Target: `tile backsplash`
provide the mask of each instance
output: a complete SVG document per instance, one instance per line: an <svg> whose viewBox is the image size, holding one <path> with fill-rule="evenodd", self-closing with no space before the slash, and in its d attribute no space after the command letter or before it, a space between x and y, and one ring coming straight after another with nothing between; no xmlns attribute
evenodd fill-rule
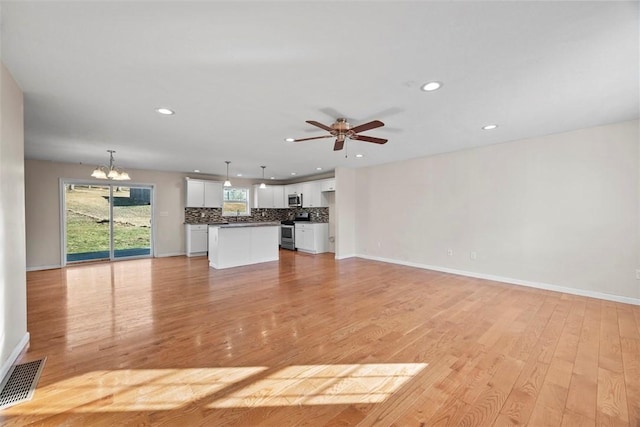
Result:
<svg viewBox="0 0 640 427"><path fill-rule="evenodd" d="M222 217L222 208L185 208L185 224L207 224L225 222L264 222L270 222L288 220L293 219L297 212L309 212L311 221L314 222L329 222L329 208L324 207L322 208L301 208L281 209L255 208L251 210L252 216L226 217Z"/></svg>

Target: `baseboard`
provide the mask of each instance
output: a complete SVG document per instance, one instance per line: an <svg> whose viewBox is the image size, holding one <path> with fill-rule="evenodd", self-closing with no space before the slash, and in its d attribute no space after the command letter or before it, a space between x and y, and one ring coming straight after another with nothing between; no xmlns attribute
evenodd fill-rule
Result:
<svg viewBox="0 0 640 427"><path fill-rule="evenodd" d="M28 272L35 271L48 270L55 269L59 269L63 267L59 264L57 265L38 266L32 267L27 267L26 270Z"/></svg>
<svg viewBox="0 0 640 427"><path fill-rule="evenodd" d="M27 331L18 344L13 350L6 361L0 367L0 382L1 384L5 376L11 368L17 359L25 349L29 346L30 335Z"/></svg>
<svg viewBox="0 0 640 427"><path fill-rule="evenodd" d="M206 252L197 252L187 253L186 256L189 257L199 257L208 255L208 252L204 251Z"/></svg>
<svg viewBox="0 0 640 427"><path fill-rule="evenodd" d="M181 256L185 256L186 254L186 252L175 252L173 253L156 254L155 256L156 258L169 257Z"/></svg>
<svg viewBox="0 0 640 427"><path fill-rule="evenodd" d="M340 260L349 258L358 257L358 255L356 254L350 254L342 255L338 256L337 253L335 257L336 260Z"/></svg>
<svg viewBox="0 0 640 427"><path fill-rule="evenodd" d="M593 291L566 287L544 283L523 280L467 271L448 268L392 259L359 254L361 255L355 255L360 258L425 269L464 276L510 284L576 295L640 306L640 299L615 295Z"/></svg>

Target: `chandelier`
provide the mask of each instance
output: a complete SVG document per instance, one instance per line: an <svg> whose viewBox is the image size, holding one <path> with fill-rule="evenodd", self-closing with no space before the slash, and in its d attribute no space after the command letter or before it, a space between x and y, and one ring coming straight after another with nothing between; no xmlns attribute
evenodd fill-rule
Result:
<svg viewBox="0 0 640 427"><path fill-rule="evenodd" d="M99 179L124 180L130 180L128 173L122 170L115 167L113 154L115 153L115 150L107 150L110 154L109 166L97 166L91 175L93 177Z"/></svg>

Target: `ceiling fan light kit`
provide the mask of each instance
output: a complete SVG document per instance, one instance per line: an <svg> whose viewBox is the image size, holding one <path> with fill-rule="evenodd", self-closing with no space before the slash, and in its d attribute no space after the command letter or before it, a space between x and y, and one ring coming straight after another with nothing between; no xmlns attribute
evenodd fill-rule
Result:
<svg viewBox="0 0 640 427"><path fill-rule="evenodd" d="M293 139L293 142L300 142L319 139L330 138L336 138L334 145L334 151L342 150L346 139L350 139L379 144L384 144L389 140L359 134L358 133L385 126L383 122L376 120L353 127L351 125L346 118L339 118L330 126L325 125L316 121L308 120L305 122L329 132L329 135L307 138ZM285 140L289 141L290 137Z"/></svg>

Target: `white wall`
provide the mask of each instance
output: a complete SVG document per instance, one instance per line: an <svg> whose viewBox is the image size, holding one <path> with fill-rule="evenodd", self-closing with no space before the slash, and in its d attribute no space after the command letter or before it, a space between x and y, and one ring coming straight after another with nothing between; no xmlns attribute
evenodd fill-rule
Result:
<svg viewBox="0 0 640 427"><path fill-rule="evenodd" d="M570 288L584 294L599 294L640 299L640 282L634 276L639 265L639 135L638 120L412 160L356 170L356 252L361 256L500 278L525 284ZM478 259L471 259L470 252L476 252Z"/></svg>
<svg viewBox="0 0 640 427"><path fill-rule="evenodd" d="M336 184L335 201L335 258L340 259L355 256L356 252L356 236L355 232L356 218L356 177L355 170L344 168L336 168L335 173Z"/></svg>
<svg viewBox="0 0 640 427"><path fill-rule="evenodd" d="M27 345L29 337L27 331L26 308L25 238L24 148L23 93L4 65L0 63L0 382L23 348Z"/></svg>
<svg viewBox="0 0 640 427"><path fill-rule="evenodd" d="M335 196L335 192L325 192L325 196L328 202L329 216L329 252L335 253L335 247L336 225L336 211Z"/></svg>
<svg viewBox="0 0 640 427"><path fill-rule="evenodd" d="M86 179L100 184L105 181L94 180L89 176L96 165L84 165L35 160L25 160L26 186L26 222L27 268L34 269L59 267L61 263L60 202L59 178L76 179ZM129 183L155 184L155 219L156 223L155 248L157 256L184 254L184 174L177 173L134 170L127 170L133 179Z"/></svg>

